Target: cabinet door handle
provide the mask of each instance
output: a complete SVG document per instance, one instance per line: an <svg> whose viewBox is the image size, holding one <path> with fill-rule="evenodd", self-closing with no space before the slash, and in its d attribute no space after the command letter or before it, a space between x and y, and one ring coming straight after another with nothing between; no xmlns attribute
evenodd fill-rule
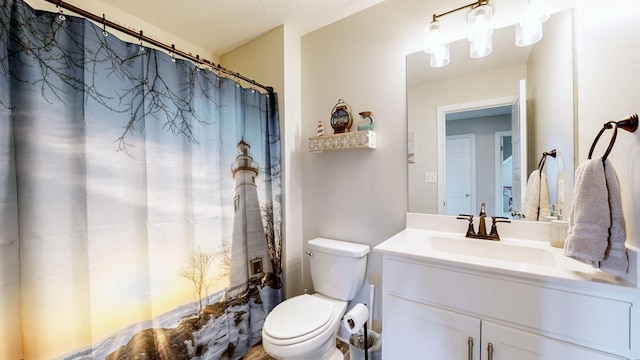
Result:
<svg viewBox="0 0 640 360"><path fill-rule="evenodd" d="M468 337L468 360L473 360L473 346L474 344L473 339L472 337Z"/></svg>
<svg viewBox="0 0 640 360"><path fill-rule="evenodd" d="M492 343L488 343L487 352L488 350L488 360L493 360L493 347Z"/></svg>

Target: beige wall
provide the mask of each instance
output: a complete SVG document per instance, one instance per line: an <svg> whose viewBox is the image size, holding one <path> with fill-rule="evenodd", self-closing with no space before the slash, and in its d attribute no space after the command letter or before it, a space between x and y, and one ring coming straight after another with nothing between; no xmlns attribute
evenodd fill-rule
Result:
<svg viewBox="0 0 640 360"><path fill-rule="evenodd" d="M406 22L411 10L396 6L399 2L387 1L302 37L302 142L306 148L308 138L315 135L317 121L323 121L327 131L331 131L329 121L332 108L340 98L346 101L354 111L354 131L360 119L358 112L371 110L376 120L377 148L319 153L303 152L303 242L319 236L367 244L372 247L404 228L407 205L406 121L405 55L412 52L405 36L409 27L417 32L422 31L419 23ZM368 271L363 292L354 301L368 302L368 284L377 285L377 299L380 299L381 271L381 255L372 252L368 259ZM375 323L380 321L380 306L375 306ZM311 282L306 278L306 287L312 288Z"/></svg>

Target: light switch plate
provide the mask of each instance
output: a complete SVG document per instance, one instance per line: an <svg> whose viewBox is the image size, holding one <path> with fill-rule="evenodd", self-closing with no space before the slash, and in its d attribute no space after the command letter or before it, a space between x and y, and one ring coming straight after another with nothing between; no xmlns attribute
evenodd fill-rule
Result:
<svg viewBox="0 0 640 360"><path fill-rule="evenodd" d="M436 172L425 172L425 182L428 183L436 183L437 181L437 176Z"/></svg>

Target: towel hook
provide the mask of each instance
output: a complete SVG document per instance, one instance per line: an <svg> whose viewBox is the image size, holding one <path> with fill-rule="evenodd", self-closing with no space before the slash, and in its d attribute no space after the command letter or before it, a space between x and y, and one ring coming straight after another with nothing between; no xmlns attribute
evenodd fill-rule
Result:
<svg viewBox="0 0 640 360"><path fill-rule="evenodd" d="M631 114L631 115L621 120L617 121L609 121L604 124L603 127L599 132L593 142L589 152L588 159L592 159L592 154L599 139L605 130L613 128L613 134L607 149L602 158L603 163L608 156L612 149L614 144L617 137L617 131L619 127L629 132L635 132L638 127L638 114Z"/></svg>

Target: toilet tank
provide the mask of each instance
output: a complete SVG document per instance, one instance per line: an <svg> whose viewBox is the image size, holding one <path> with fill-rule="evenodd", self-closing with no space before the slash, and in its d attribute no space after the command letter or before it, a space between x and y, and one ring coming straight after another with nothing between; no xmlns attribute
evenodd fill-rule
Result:
<svg viewBox="0 0 640 360"><path fill-rule="evenodd" d="M336 240L321 238L317 238L308 241L308 247L310 258L310 268L313 284L316 292L332 298L347 301L352 300L362 285L365 276L367 255L370 251L370 247L366 245Z"/></svg>

